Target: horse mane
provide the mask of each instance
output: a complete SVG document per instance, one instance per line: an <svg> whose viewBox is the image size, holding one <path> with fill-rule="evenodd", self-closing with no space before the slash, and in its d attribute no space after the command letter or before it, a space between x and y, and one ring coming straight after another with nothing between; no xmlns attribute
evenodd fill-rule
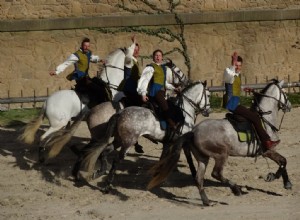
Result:
<svg viewBox="0 0 300 220"><path fill-rule="evenodd" d="M203 82L199 81L195 81L197 82L189 82L191 83L187 85L182 91L182 93L184 93L191 88Z"/></svg>
<svg viewBox="0 0 300 220"><path fill-rule="evenodd" d="M111 52L110 52L106 58L107 64L109 64L113 61L110 60L115 57L115 55L121 52L124 54L125 57L126 47L120 47L122 48L118 48ZM104 65L99 65L99 70L97 71L102 72L104 68Z"/></svg>
<svg viewBox="0 0 300 220"><path fill-rule="evenodd" d="M254 101L252 107L254 107L258 106L258 103L260 103L263 97L263 96L259 94L265 94L266 92L272 85L277 84L280 82L276 79L271 79L269 84L258 93L254 93Z"/></svg>

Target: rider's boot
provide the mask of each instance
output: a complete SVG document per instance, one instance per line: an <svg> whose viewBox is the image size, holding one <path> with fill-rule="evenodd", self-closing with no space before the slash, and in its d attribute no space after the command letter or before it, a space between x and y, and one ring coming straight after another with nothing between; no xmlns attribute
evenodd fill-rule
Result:
<svg viewBox="0 0 300 220"><path fill-rule="evenodd" d="M266 150L270 150L274 148L274 147L280 143L280 140L275 141L269 140L263 142L263 146Z"/></svg>

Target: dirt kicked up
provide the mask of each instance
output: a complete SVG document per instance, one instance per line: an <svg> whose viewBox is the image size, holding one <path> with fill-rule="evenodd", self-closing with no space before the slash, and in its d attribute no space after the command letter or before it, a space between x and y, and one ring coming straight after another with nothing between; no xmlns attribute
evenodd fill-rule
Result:
<svg viewBox="0 0 300 220"><path fill-rule="evenodd" d="M234 196L230 189L220 184L209 175L214 161L210 161L206 176L205 187L210 199L216 201L216 205L209 207L203 207L197 190L191 176L183 152L180 159L178 171L174 171L168 179L161 186L147 192L146 187L150 177L146 172L159 158L162 146L154 144L143 138L139 141L144 147L145 154L137 155L132 148L126 159L119 167L111 194L103 194L100 190L104 178L93 180L90 185L78 186L71 174L72 167L76 161L76 157L67 146L60 155L46 164L38 164L38 146L29 147L17 142L20 127L6 128L0 128L0 219L46 219L51 220L64 219L68 220L105 219L129 219L133 220L148 219L245 219L256 219L289 220L300 219L300 170L300 108L295 108L290 112L285 114L279 135L281 142L277 147L277 151L288 159L287 170L293 186L292 190L284 190L282 179L271 182L265 182L264 178L267 173L276 171L278 166L271 161L262 157L254 158L238 158L230 157L224 171L224 175L241 185L245 194L241 196ZM83 121L69 145L74 144L81 146L88 141L89 135L86 123ZM223 118L225 113L213 113L209 118ZM198 117L198 121L204 119Z"/></svg>

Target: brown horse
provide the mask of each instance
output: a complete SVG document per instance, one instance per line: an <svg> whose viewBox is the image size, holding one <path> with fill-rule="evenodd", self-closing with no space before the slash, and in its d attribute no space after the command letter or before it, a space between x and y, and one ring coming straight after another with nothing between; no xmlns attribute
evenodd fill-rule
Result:
<svg viewBox="0 0 300 220"><path fill-rule="evenodd" d="M211 201L207 197L203 187L204 175L210 158L214 158L215 164L212 173L212 177L225 184L231 188L235 195L242 195L241 187L223 176L223 168L229 156L233 156L252 157L260 154L271 159L279 165L279 170L275 173L269 173L266 181L272 181L282 176L284 184L284 188L291 189L292 185L288 177L286 166L287 162L286 159L274 150L268 150L264 152L260 147L260 143L255 140L251 143L244 142L240 142L236 131L227 119L207 119L196 125L192 131L185 134L179 138L172 146L164 159L158 162L150 171L154 176L148 186L149 190L164 181L176 165L180 155L181 149L184 148L185 152L192 152L198 163L197 173L193 164L189 163L193 177L194 177L202 200L204 205L211 205ZM258 111L260 115L268 133L273 140L278 138L276 133L278 130L275 126L279 109L281 109L285 112L291 110L291 105L285 93L282 89L283 81L279 82L275 80L265 87L261 93L256 93L257 98L252 107Z"/></svg>

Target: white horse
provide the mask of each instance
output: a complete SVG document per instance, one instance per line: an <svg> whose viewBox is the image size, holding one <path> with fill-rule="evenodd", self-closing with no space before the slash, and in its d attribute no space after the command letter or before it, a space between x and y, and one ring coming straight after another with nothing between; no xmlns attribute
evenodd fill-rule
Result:
<svg viewBox="0 0 300 220"><path fill-rule="evenodd" d="M106 130L107 126L107 122L109 121L110 117L124 108L123 104L121 102L109 101L100 104L94 107L88 112L84 112L81 116L77 118L69 129L59 131L54 133L51 137L51 141L47 141L40 149L40 161L45 161L58 155L67 142L69 142L72 136L79 125L85 116L88 115L87 120L88 127L91 134L91 140L96 142L99 138L101 139ZM185 87L189 82L187 77L175 64L171 63L169 64L171 71L167 71L167 82L171 84L176 86ZM172 91L167 90L169 95L172 96ZM138 142L134 145L138 148ZM165 62L171 62L170 60Z"/></svg>
<svg viewBox="0 0 300 220"><path fill-rule="evenodd" d="M20 135L19 139L23 142L27 144L32 144L35 139L35 135L45 116L49 121L50 126L46 132L41 136L40 141L43 141L47 137L54 132L59 130L65 127L71 120L71 118L75 117L86 111L88 111L88 107L82 103L80 99L74 90L62 90L56 92L49 96L47 100L44 102L40 115L25 126L23 134ZM99 76L97 76L107 83L111 89L113 100L117 101L124 96L123 92L116 91L118 86L124 77L124 66L125 54L123 49L117 49L108 55L106 63Z"/></svg>

